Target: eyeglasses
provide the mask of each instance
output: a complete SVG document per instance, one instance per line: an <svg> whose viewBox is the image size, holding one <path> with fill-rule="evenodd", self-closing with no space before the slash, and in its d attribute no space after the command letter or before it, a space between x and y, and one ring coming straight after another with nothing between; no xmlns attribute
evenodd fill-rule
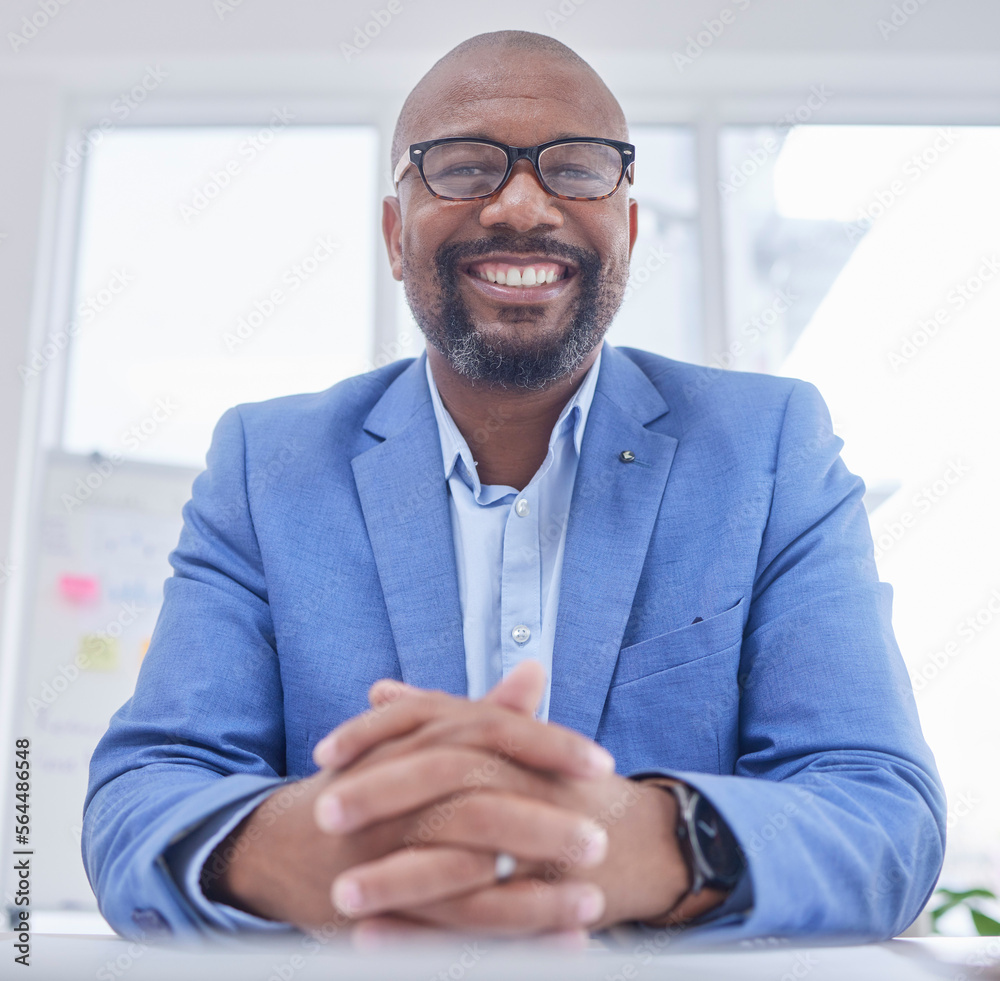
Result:
<svg viewBox="0 0 1000 981"><path fill-rule="evenodd" d="M625 175L632 184L635 148L632 144L608 139L584 138L555 140L532 147L516 147L493 141L453 137L411 144L395 168L394 181L396 187L411 163L416 167L428 191L437 198L452 201L467 201L490 197L506 184L517 161L523 158L531 162L541 186L551 195L559 199L595 201L610 197L618 188Z"/></svg>

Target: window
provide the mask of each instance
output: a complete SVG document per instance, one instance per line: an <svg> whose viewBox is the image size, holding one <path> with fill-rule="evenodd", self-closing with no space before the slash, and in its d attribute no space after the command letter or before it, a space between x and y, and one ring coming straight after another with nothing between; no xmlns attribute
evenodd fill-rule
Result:
<svg viewBox="0 0 1000 981"><path fill-rule="evenodd" d="M1000 723L995 707L1000 675L996 647L1000 617L1000 527L995 517L1000 478L997 440L1000 399L995 379L1000 351L1000 127L811 125L793 128L784 135L771 128L729 127L722 134L720 150L728 302L728 346L717 362L804 378L816 384L830 407L847 466L864 478L880 577L894 586L894 628L910 674L926 737L934 750L950 801L948 863L943 881L984 885L982 860L1000 849L1000 799L994 777L993 748L1000 744Z"/></svg>
<svg viewBox="0 0 1000 981"><path fill-rule="evenodd" d="M374 126L290 126L277 114L263 127L165 127L124 129L105 135L92 154L84 183L76 291L77 328L70 356L62 447L67 451L202 467L213 426L230 405L298 392L319 390L367 369L373 342L377 217L375 213L378 140Z"/></svg>

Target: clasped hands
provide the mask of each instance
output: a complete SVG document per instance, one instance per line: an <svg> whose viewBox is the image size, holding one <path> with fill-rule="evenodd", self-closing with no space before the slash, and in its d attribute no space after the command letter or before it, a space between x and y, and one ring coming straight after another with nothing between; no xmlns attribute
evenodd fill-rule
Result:
<svg viewBox="0 0 1000 981"><path fill-rule="evenodd" d="M209 896L307 929L347 920L356 940L440 929L509 937L562 932L581 939L590 930L625 921L652 919L669 911L688 888L688 874L674 837L675 805L670 794L614 774L614 760L602 747L572 730L533 718L547 682L542 667L525 661L478 702L384 680L370 690L371 710L345 722L317 744L313 755L320 772L298 783L299 792L291 806L267 800L228 838L230 862ZM512 876L499 883L496 874L498 852L517 859Z"/></svg>

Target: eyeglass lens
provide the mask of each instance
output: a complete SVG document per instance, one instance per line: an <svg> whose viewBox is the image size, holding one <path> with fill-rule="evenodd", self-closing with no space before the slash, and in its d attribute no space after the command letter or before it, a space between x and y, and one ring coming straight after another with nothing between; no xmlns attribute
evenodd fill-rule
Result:
<svg viewBox="0 0 1000 981"><path fill-rule="evenodd" d="M476 142L438 144L426 150L423 161L424 176L433 193L448 197L463 198L489 195L499 187L507 168L507 155L500 147ZM543 181L552 192L569 197L592 198L610 194L621 177L622 161L618 149L604 144L579 142L554 145L539 154L539 169Z"/></svg>

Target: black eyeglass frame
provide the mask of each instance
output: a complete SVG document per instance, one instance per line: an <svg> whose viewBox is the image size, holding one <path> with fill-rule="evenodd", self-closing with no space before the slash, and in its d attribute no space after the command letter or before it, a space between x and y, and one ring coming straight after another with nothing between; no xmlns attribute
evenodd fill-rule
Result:
<svg viewBox="0 0 1000 981"><path fill-rule="evenodd" d="M449 201L470 201L488 198L498 193L508 183L514 164L523 158L530 161L539 182L546 192L557 199L576 201L598 201L607 199L617 192L624 178L628 176L629 185L634 182L633 174L629 172L635 160L635 146L631 143L603 138L579 137L558 139L531 147L518 147L483 138L469 137L448 137L411 144L397 165L394 175L394 183L396 188L410 163L416 168L426 189L436 198ZM467 197L452 197L439 194L431 188L424 174L423 167L426 152L433 147L453 143L477 143L496 147L506 152L507 164L505 174L496 188L488 193ZM610 146L618 150L621 162L620 174L614 188L605 194L593 197L579 197L562 194L553 190L542 177L538 163L541 153L554 146L577 143L594 143Z"/></svg>

